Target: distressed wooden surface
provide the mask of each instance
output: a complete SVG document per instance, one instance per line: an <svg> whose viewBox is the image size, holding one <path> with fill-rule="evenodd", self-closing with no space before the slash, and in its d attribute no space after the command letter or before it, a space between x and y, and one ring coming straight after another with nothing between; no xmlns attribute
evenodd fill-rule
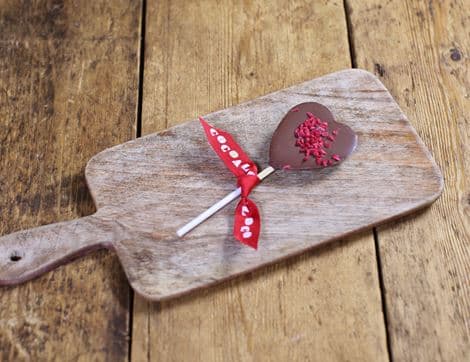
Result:
<svg viewBox="0 0 470 362"><path fill-rule="evenodd" d="M470 361L470 119L470 3L466 1L393 1L387 2L371 0L359 1L349 1L353 39L357 66L374 71L390 90L436 158L443 171L446 183L443 195L431 208L410 218L379 229L378 234L392 356L396 361Z"/></svg>
<svg viewBox="0 0 470 362"><path fill-rule="evenodd" d="M198 114L206 113L355 63L376 73L392 92L438 160L450 186L432 209L382 229L378 233L386 302L390 357L397 360L467 360L469 351L468 304L468 159L468 53L468 20L465 1L421 2L362 2L346 0L353 57L349 59L343 4L335 1L307 2L236 3L203 1L200 5L165 1L147 4L147 35L142 126L145 133L157 131ZM124 8L120 2L86 8L78 4L64 20L61 1L29 3L20 9L16 2L1 1L2 53L0 127L0 138L0 204L2 211L0 234L93 213L80 172L87 159L99 150L132 137L133 118L128 103L103 101L103 97L132 84L128 79L136 74L131 60L102 49L104 43L124 54L141 24L102 20L106 17L135 18L135 8ZM371 234L367 233L320 249L229 283L170 302L152 304L135 296L132 342L132 359L250 360L254 359L387 360L374 246ZM104 251L19 287L1 289L0 336L0 359L122 359L126 357L122 325L122 309L108 300L122 291L122 274L114 276L116 265ZM43 119L49 107L39 108L40 102L84 121L77 109L93 120L83 129L60 122L60 113ZM77 82L84 77L66 77L82 67L77 63L72 70L60 68L87 59L96 60L83 70L89 82ZM56 59L63 49L70 49L73 60ZM107 87L95 87L101 74L107 74ZM81 100L79 105L61 105L63 99ZM100 45L84 50L83 39ZM77 37L64 43L63 32ZM124 116L116 123L111 117L117 114ZM101 307L90 309L90 299ZM4 187L16 191L5 194ZM54 92L48 91L52 79ZM11 98L13 84L18 87Z"/></svg>
<svg viewBox="0 0 470 362"><path fill-rule="evenodd" d="M125 1L73 1L0 1L0 211L0 235L23 229L87 215L94 211L84 178L84 166L91 156L105 148L132 138L135 133L135 112L137 97L138 38L139 32L140 7L137 2ZM0 288L0 361L43 360L123 360L127 359L129 326L128 322L129 288L117 258L109 252L100 252L19 287ZM2 255L2 262L11 255Z"/></svg>

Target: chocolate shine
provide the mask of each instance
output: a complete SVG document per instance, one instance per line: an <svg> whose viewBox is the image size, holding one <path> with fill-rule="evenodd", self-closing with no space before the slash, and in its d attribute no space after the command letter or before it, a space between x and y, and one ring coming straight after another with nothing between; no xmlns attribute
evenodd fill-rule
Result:
<svg viewBox="0 0 470 362"><path fill-rule="evenodd" d="M299 151L299 147L295 146L296 140L294 133L297 127L305 121L307 117L306 113L309 112L323 121L328 123L329 131L338 130L335 140L331 144L330 148L325 148L327 159L336 154L340 156L341 161L335 162L334 166L340 163L353 152L357 144L357 136L351 128L339 122L335 121L333 115L328 108L318 103L312 102L308 102L299 104L291 108L279 124L272 137L269 155L270 160L269 165L276 169L303 170L325 168L316 164L314 157L310 157L305 161L303 160L305 155Z"/></svg>

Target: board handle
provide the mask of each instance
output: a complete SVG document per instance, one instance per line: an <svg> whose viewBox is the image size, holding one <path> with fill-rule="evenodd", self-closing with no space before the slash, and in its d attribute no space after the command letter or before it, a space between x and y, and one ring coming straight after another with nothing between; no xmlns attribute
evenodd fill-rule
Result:
<svg viewBox="0 0 470 362"><path fill-rule="evenodd" d="M92 215L75 220L56 223L17 232L0 237L0 285L11 285L20 283L40 275L70 260L93 250L111 246L116 234L116 222L104 220L96 215Z"/></svg>

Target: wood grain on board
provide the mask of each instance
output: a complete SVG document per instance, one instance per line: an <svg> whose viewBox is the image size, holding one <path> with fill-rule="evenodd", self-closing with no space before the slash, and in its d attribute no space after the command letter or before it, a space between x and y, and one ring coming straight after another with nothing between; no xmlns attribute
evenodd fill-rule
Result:
<svg viewBox="0 0 470 362"><path fill-rule="evenodd" d="M255 274L172 302L150 303L136 295L133 320L132 359L136 361L152 359L247 360L320 358L324 360L353 359L387 360L384 329L373 239L369 232L329 246L285 263L267 268ZM265 2L204 2L161 1L147 3L145 62L142 129L146 134L158 131L195 116L219 109L340 69L350 67L346 24L342 2L272 1L267 7Z"/></svg>
<svg viewBox="0 0 470 362"><path fill-rule="evenodd" d="M0 1L0 149L0 234L7 234L22 229L87 215L95 211L84 180L84 166L91 156L103 149L134 137L137 96L140 4L132 1L36 1L32 2ZM116 257L107 252L100 252L21 286L0 288L0 360L123 360L127 359L129 326L128 322L129 288Z"/></svg>
<svg viewBox="0 0 470 362"><path fill-rule="evenodd" d="M470 15L468 1L410 1L348 0L356 62L357 66L374 71L391 91L442 168L446 182L444 194L429 210L387 227L379 228L378 235L392 355L396 361L461 361L470 360L470 118Z"/></svg>

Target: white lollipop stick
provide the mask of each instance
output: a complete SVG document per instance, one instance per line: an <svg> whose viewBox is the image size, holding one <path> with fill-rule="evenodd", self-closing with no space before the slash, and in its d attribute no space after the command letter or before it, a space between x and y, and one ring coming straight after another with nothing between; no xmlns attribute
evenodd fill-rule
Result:
<svg viewBox="0 0 470 362"><path fill-rule="evenodd" d="M180 238L213 215L228 204L240 196L241 192L241 188L240 187L228 194L222 199L200 214L192 220L179 229L178 229L176 233ZM260 172L257 176L260 180L262 180L275 171L273 167L269 166Z"/></svg>

